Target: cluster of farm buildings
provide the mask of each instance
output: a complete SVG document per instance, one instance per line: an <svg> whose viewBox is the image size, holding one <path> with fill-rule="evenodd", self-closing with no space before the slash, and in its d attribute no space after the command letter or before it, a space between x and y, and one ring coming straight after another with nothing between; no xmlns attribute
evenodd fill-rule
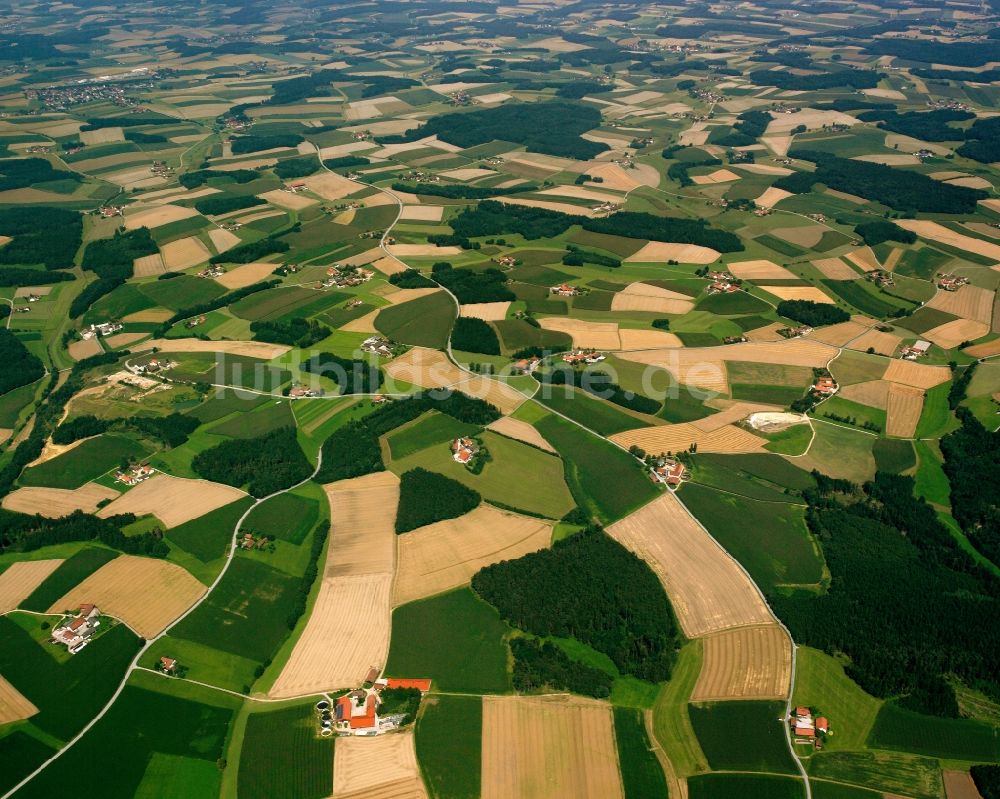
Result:
<svg viewBox="0 0 1000 799"><path fill-rule="evenodd" d="M341 696L333 704L323 699L315 705L320 719L320 734L324 736L337 735L374 736L397 729L403 724L406 715L396 713L380 715L379 708L383 703L382 692L388 689L417 689L424 695L431 687L431 679L408 679L378 678L378 672L373 668L369 673L364 687L355 689Z"/></svg>
<svg viewBox="0 0 1000 799"><path fill-rule="evenodd" d="M64 617L52 632L51 640L55 643L66 646L70 654L75 654L85 648L101 623L100 621L101 613L98 607L92 604L84 604L73 617Z"/></svg>

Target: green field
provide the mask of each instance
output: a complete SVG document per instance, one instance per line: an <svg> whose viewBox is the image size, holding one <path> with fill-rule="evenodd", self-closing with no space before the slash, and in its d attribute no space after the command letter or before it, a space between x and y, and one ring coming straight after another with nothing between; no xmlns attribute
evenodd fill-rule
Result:
<svg viewBox="0 0 1000 799"><path fill-rule="evenodd" d="M450 592L401 606L393 611L391 645L384 673L391 676L432 678L435 690L474 693L499 693L509 690L508 651L504 639L510 630L492 606L478 598L469 588L461 588Z"/></svg>
<svg viewBox="0 0 1000 799"><path fill-rule="evenodd" d="M681 648L670 681L662 687L653 710L653 723L654 735L679 776L684 777L708 770L708 764L698 742L687 711L688 702L702 668L703 656L703 641L696 639L689 642Z"/></svg>
<svg viewBox="0 0 1000 799"><path fill-rule="evenodd" d="M56 750L22 730L14 730L0 739L0 761L5 765L0 774L0 791L6 792L53 754Z"/></svg>
<svg viewBox="0 0 1000 799"><path fill-rule="evenodd" d="M813 431L811 426L807 424L796 424L775 433L766 434L768 441L763 447L770 452L794 456L799 456L805 454L811 444L813 436Z"/></svg>
<svg viewBox="0 0 1000 799"><path fill-rule="evenodd" d="M227 292L222 286L214 281L183 274L167 279L145 283L138 287L141 293L152 300L155 304L176 311L207 302L223 295Z"/></svg>
<svg viewBox="0 0 1000 799"><path fill-rule="evenodd" d="M717 294L708 296L697 303L697 310L723 315L737 315L766 313L771 310L771 306L759 299L745 292L738 292L730 294Z"/></svg>
<svg viewBox="0 0 1000 799"><path fill-rule="evenodd" d="M207 429L213 435L229 438L244 439L253 438L273 431L283 427L294 426L295 422L289 401L273 401L262 407L251 410Z"/></svg>
<svg viewBox="0 0 1000 799"><path fill-rule="evenodd" d="M318 737L319 720L311 702L278 709L251 713L247 719L239 764L238 787L240 799L265 799L285 795L293 796L297 799L321 799L330 795L333 789L333 759L334 739Z"/></svg>
<svg viewBox="0 0 1000 799"><path fill-rule="evenodd" d="M825 751L859 749L863 747L881 706L881 701L869 695L847 676L841 663L833 657L813 648L801 646L797 649L795 691L792 703L798 706L802 705L812 707L815 715L825 715L829 720L834 733L825 740Z"/></svg>
<svg viewBox="0 0 1000 799"><path fill-rule="evenodd" d="M689 482L681 488L680 498L719 543L742 564L765 593L770 593L783 585L810 585L819 583L823 573L823 562L818 547L806 529L803 508L780 502L752 500Z"/></svg>
<svg viewBox="0 0 1000 799"><path fill-rule="evenodd" d="M939 438L957 428L959 425L948 404L949 382L928 390L925 394L924 404L915 434L915 438Z"/></svg>
<svg viewBox="0 0 1000 799"><path fill-rule="evenodd" d="M235 527L238 520L253 504L253 498L245 497L171 529L166 534L168 541L178 546L204 563L209 563L224 556L233 538Z"/></svg>
<svg viewBox="0 0 1000 799"><path fill-rule="evenodd" d="M643 711L636 709L616 707L614 711L615 734L624 789L625 799L646 799L646 797L667 796L667 787L662 766L651 748L644 721Z"/></svg>
<svg viewBox="0 0 1000 799"><path fill-rule="evenodd" d="M139 460L150 453L140 442L114 434L106 434L87 440L70 450L37 466L27 469L22 473L20 481L23 485L75 489L117 467L126 458Z"/></svg>
<svg viewBox="0 0 1000 799"><path fill-rule="evenodd" d="M992 725L969 719L948 719L921 715L887 702L881 709L869 736L868 745L873 748L908 752L931 757L973 761L988 763L1000 760L1000 730Z"/></svg>
<svg viewBox="0 0 1000 799"><path fill-rule="evenodd" d="M814 414L819 417L826 418L841 417L833 420L842 423L844 418L850 419L849 424L863 429L866 422L876 428L873 432L880 432L885 430L886 422L886 411L881 409L851 401L835 395L816 407Z"/></svg>
<svg viewBox="0 0 1000 799"><path fill-rule="evenodd" d="M393 459L403 459L433 445L443 445L457 438L472 435L480 428L461 422L451 416L434 411L429 411L414 421L391 432L386 437Z"/></svg>
<svg viewBox="0 0 1000 799"><path fill-rule="evenodd" d="M118 552L106 548L88 547L78 551L62 563L27 597L20 603L20 607L26 610L46 613L50 607L84 579L104 565L118 556Z"/></svg>
<svg viewBox="0 0 1000 799"><path fill-rule="evenodd" d="M780 720L784 710L783 704L775 702L753 701L731 701L688 706L688 711L694 731L711 768L726 771L757 771L775 773L794 773L795 767L788 749L784 731Z"/></svg>
<svg viewBox="0 0 1000 799"><path fill-rule="evenodd" d="M903 300L896 299L877 289L869 282L859 280L855 281L823 280L822 282L827 290L835 296L845 301L864 314L877 318L884 318L901 308L912 309L913 305Z"/></svg>
<svg viewBox="0 0 1000 799"><path fill-rule="evenodd" d="M161 656L175 658L186 670L186 678L238 692L248 692L255 680L255 670L259 665L257 661L219 650L211 646L168 635L156 641L142 656L140 664L147 668L155 668Z"/></svg>
<svg viewBox="0 0 1000 799"><path fill-rule="evenodd" d="M730 384L730 395L735 400L744 400L777 405L786 407L796 400L801 398L805 392L803 387L734 382Z"/></svg>
<svg viewBox="0 0 1000 799"><path fill-rule="evenodd" d="M913 443L907 440L889 439L880 439L873 445L873 454L878 470L899 474L913 468L916 464L916 457L913 447Z"/></svg>
<svg viewBox="0 0 1000 799"><path fill-rule="evenodd" d="M918 799L940 799L944 794L940 767L937 760L900 753L880 752L822 752L812 756L809 761L809 772L811 777L847 783L870 788L882 792L900 794Z"/></svg>
<svg viewBox="0 0 1000 799"><path fill-rule="evenodd" d="M688 779L688 796L692 799L800 799L805 796L804 788L800 779L767 775L733 774L707 774Z"/></svg>
<svg viewBox="0 0 1000 799"><path fill-rule="evenodd" d="M917 440L913 442L918 461L918 465L915 475L915 494L930 502L946 508L950 506L950 484L943 470L941 457L935 442Z"/></svg>
<svg viewBox="0 0 1000 799"><path fill-rule="evenodd" d="M445 348L456 313L454 301L448 294L442 291L427 295L413 300L383 309L375 319L375 327L384 335L392 340L400 343L439 349Z"/></svg>
<svg viewBox="0 0 1000 799"><path fill-rule="evenodd" d="M535 422L536 429L563 455L566 472L566 479L577 505L606 524L625 516L656 496L657 490L631 455L566 420L551 414Z"/></svg>
<svg viewBox="0 0 1000 799"><path fill-rule="evenodd" d="M484 499L553 519L559 519L573 507L573 498L564 480L563 464L557 456L490 431L484 431L480 437L491 458L478 476L453 460L449 447L444 443L423 449L409 457L391 462L390 467L397 475L418 467L442 474L480 493ZM530 480L525 480L525 475L532 475Z"/></svg>
<svg viewBox="0 0 1000 799"><path fill-rule="evenodd" d="M889 363L886 358L874 355L847 350L843 350L830 364L830 371L841 386L849 385L881 379L887 368Z"/></svg>
<svg viewBox="0 0 1000 799"><path fill-rule="evenodd" d="M301 545L315 525L320 515L320 506L317 499L289 492L271 498L255 507L247 517L241 529L286 541L296 546Z"/></svg>
<svg viewBox="0 0 1000 799"><path fill-rule="evenodd" d="M817 419L814 423L815 436L808 453L795 461L796 465L807 471L815 469L828 476L846 479L860 483L873 478L875 470L875 463L872 453L872 448L877 439L874 435L854 428L831 423Z"/></svg>
<svg viewBox="0 0 1000 799"><path fill-rule="evenodd" d="M579 389L557 386L543 387L538 396L538 401L559 413L604 436L649 425L640 417L634 416L610 402L594 397Z"/></svg>
<svg viewBox="0 0 1000 799"><path fill-rule="evenodd" d="M813 799L882 799L882 794L868 789L836 783L811 780L811 788Z"/></svg>
<svg viewBox="0 0 1000 799"><path fill-rule="evenodd" d="M432 795L438 799L478 799L481 792L481 757L482 701L478 696L431 696L424 700L416 725L415 742L417 758Z"/></svg>
<svg viewBox="0 0 1000 799"><path fill-rule="evenodd" d="M58 738L68 740L92 718L112 695L140 644L139 640L124 624L119 624L99 636L80 652L60 662L52 651L57 645L38 640L10 617L0 617L0 673L40 710L31 719L32 725ZM26 622L33 623L37 619L27 616Z"/></svg>
<svg viewBox="0 0 1000 799"><path fill-rule="evenodd" d="M755 499L776 499L773 489L784 493L785 488L794 494L816 485L811 475L782 457L761 453L752 453L728 455L699 453L695 461L701 474L706 466L710 468L712 472L719 471L727 482L715 484L721 487L732 487L732 477L738 477L744 480L738 492ZM760 495L753 493L748 489L747 480L758 483L773 491Z"/></svg>
<svg viewBox="0 0 1000 799"><path fill-rule="evenodd" d="M230 311L237 317L251 321L274 319L284 314L295 310L317 299L317 292L310 289L299 287L288 287L286 288L274 288L252 294L237 301L230 306Z"/></svg>
<svg viewBox="0 0 1000 799"><path fill-rule="evenodd" d="M215 763L223 755L223 745L238 699L192 686L186 688L182 695L169 695L156 690L162 681L150 675L145 680L133 679L105 716L72 748L59 760L59 768L48 768L16 794L21 799L48 799L63 792L66 773L101 774L101 779L82 780L74 787L74 795L86 799L132 799L136 796L176 795L191 799L213 799L219 795L221 772ZM169 794L171 786L181 787L181 793Z"/></svg>
<svg viewBox="0 0 1000 799"><path fill-rule="evenodd" d="M287 621L295 603L299 580L261 562L238 556L233 561L219 584L196 610L171 629L172 635L263 663L270 659L291 631Z"/></svg>

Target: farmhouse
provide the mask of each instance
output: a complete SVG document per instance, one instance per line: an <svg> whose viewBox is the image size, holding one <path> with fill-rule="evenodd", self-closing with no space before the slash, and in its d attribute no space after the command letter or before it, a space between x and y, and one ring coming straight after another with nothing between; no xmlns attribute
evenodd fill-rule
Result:
<svg viewBox="0 0 1000 799"><path fill-rule="evenodd" d="M900 358L908 360L915 360L927 353L931 345L929 342L922 340L917 340L914 344L900 348Z"/></svg>
<svg viewBox="0 0 1000 799"><path fill-rule="evenodd" d="M159 659L159 666L161 671L167 674L173 674L177 666L177 662L176 659L164 656Z"/></svg>
<svg viewBox="0 0 1000 799"><path fill-rule="evenodd" d="M783 337L789 339L798 338L806 335L812 332L812 328L808 326L799 326L797 327L783 327L778 329L777 333Z"/></svg>
<svg viewBox="0 0 1000 799"><path fill-rule="evenodd" d="M709 285L707 290L709 294L724 294L733 293L739 291L739 287L733 283L725 281L716 281Z"/></svg>
<svg viewBox="0 0 1000 799"><path fill-rule="evenodd" d="M557 286L550 287L550 293L560 296L568 297L577 296L581 293L579 289L564 283Z"/></svg>
<svg viewBox="0 0 1000 799"><path fill-rule="evenodd" d="M380 336L371 336L362 342L361 349L365 352L375 354L381 357L391 357L394 353L394 344L390 340Z"/></svg>
<svg viewBox="0 0 1000 799"><path fill-rule="evenodd" d="M283 190L289 192L293 193L297 193L306 190L307 186L304 182L299 181L294 183L286 184L285 185Z"/></svg>
<svg viewBox="0 0 1000 799"><path fill-rule="evenodd" d="M796 744L811 744L817 748L822 747L822 738L829 734L829 720L822 716L814 717L811 707L799 706L788 719Z"/></svg>
<svg viewBox="0 0 1000 799"><path fill-rule="evenodd" d="M735 278L729 271L709 271L705 274L707 278L714 281L729 283L735 282Z"/></svg>
<svg viewBox="0 0 1000 799"><path fill-rule="evenodd" d="M451 447L453 454L453 459L457 462L463 465L469 465L479 452L480 448L476 441L470 438L457 438L452 442Z"/></svg>
<svg viewBox="0 0 1000 799"><path fill-rule="evenodd" d="M109 336L122 330L123 326L120 322L112 321L94 324L80 332L81 339L88 340L97 336Z"/></svg>
<svg viewBox="0 0 1000 799"><path fill-rule="evenodd" d="M396 729L405 721L405 714L397 714L379 715L378 710L383 703L381 693L388 689L417 689L423 694L430 690L431 679L406 679L382 678L365 681L372 687L354 689L336 700L332 714L328 713L325 708L321 709L321 729L334 729L338 734L347 735L374 736ZM377 675L377 671L373 669L368 676Z"/></svg>
<svg viewBox="0 0 1000 799"><path fill-rule="evenodd" d="M822 396L830 396L836 393L839 387L833 378L829 376L818 377L815 382L811 387L812 391Z"/></svg>
<svg viewBox="0 0 1000 799"><path fill-rule="evenodd" d="M881 288L894 286L894 278L891 272L880 269L866 272L865 279L870 282Z"/></svg>
<svg viewBox="0 0 1000 799"><path fill-rule="evenodd" d="M542 361L538 356L515 361L511 366L514 371L526 374L530 374L534 372Z"/></svg>
<svg viewBox="0 0 1000 799"><path fill-rule="evenodd" d="M209 278L216 278L222 276L226 271L224 267L220 265L213 265L198 273L198 277Z"/></svg>
<svg viewBox="0 0 1000 799"><path fill-rule="evenodd" d="M311 388L301 385L294 385L289 391L288 396L292 399L305 398L320 397L324 396L325 392L322 388L316 389Z"/></svg>
<svg viewBox="0 0 1000 799"><path fill-rule="evenodd" d="M605 355L592 350L576 350L570 353L567 353L562 356L562 360L567 363L574 365L581 363L593 364L605 360Z"/></svg>
<svg viewBox="0 0 1000 799"><path fill-rule="evenodd" d="M650 468L651 478L656 482L670 486L678 486L682 481L688 477L688 472L684 465L674 459L662 457L653 461Z"/></svg>
<svg viewBox="0 0 1000 799"><path fill-rule="evenodd" d="M953 292L957 290L968 283L968 278L963 276L949 275L942 274L938 276L938 287L946 291Z"/></svg>
<svg viewBox="0 0 1000 799"><path fill-rule="evenodd" d="M155 474L155 470L147 465L143 464L133 468L128 471L117 471L115 474L115 482L120 482L129 486L134 486L150 478Z"/></svg>
<svg viewBox="0 0 1000 799"><path fill-rule="evenodd" d="M53 631L51 640L58 644L65 645L71 654L75 654L86 646L100 624L101 611L94 604L83 604L76 615L70 618L63 619Z"/></svg>

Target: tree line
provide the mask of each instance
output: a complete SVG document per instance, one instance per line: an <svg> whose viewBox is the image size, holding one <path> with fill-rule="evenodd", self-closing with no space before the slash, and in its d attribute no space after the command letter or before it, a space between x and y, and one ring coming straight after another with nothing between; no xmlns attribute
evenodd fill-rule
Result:
<svg viewBox="0 0 1000 799"><path fill-rule="evenodd" d="M302 348L307 348L329 336L331 332L329 328L314 320L310 320L302 317L294 317L287 321L277 320L259 320L251 323L250 328L253 335L253 340L286 345Z"/></svg>
<svg viewBox="0 0 1000 799"><path fill-rule="evenodd" d="M828 303L819 303L809 300L782 300L777 306L777 312L781 316L811 327L816 327L844 322L849 320L850 316L846 311Z"/></svg>
<svg viewBox="0 0 1000 799"><path fill-rule="evenodd" d="M491 267L483 270L463 269L455 269L449 262L437 262L432 267L432 275L433 279L450 290L461 304L512 301L516 299L515 294L506 287L507 277L501 270Z"/></svg>
<svg viewBox="0 0 1000 799"><path fill-rule="evenodd" d="M251 495L260 498L294 485L309 477L313 470L298 444L295 428L290 426L280 428L253 438L228 440L197 454L192 461L192 468L203 478L240 488L246 486Z"/></svg>
<svg viewBox="0 0 1000 799"><path fill-rule="evenodd" d="M175 412L163 417L133 416L129 417L101 418L90 415L82 415L61 424L52 432L52 442L61 445L70 444L81 439L101 434L113 430L130 430L159 441L172 448L182 445L200 424L198 418Z"/></svg>
<svg viewBox="0 0 1000 799"><path fill-rule="evenodd" d="M45 368L41 360L31 352L15 334L5 327L0 327L0 382L0 395L5 394L13 389L33 383L45 374ZM5 316L9 315L10 311L9 307L4 305L6 312Z"/></svg>
<svg viewBox="0 0 1000 799"><path fill-rule="evenodd" d="M0 549L21 552L30 552L46 546L81 541L99 541L103 544L124 553L165 559L171 549L163 539L163 531L157 530L127 536L120 529L137 520L134 514L122 514L103 519L76 509L69 515L54 519L38 515L27 515L0 508Z"/></svg>
<svg viewBox="0 0 1000 799"><path fill-rule="evenodd" d="M449 477L418 467L403 473L400 479L400 496L395 522L395 532L399 535L439 521L460 517L477 507L483 499L478 492Z"/></svg>

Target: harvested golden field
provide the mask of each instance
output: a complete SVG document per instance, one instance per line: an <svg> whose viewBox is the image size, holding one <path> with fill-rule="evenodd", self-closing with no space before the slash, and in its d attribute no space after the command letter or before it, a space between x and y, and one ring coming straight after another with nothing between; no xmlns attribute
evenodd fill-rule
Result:
<svg viewBox="0 0 1000 799"><path fill-rule="evenodd" d="M694 638L733 627L774 622L771 614L753 582L731 557L688 512L673 492L666 492L657 499L608 528L607 533L648 563L663 584L687 638Z"/></svg>
<svg viewBox="0 0 1000 799"><path fill-rule="evenodd" d="M1000 245L962 234L956 232L936 222L927 220L901 219L897 223L902 227L932 242L938 242L986 257L1000 262Z"/></svg>
<svg viewBox="0 0 1000 799"><path fill-rule="evenodd" d="M223 253L241 243L241 239L230 231L220 228L213 227L208 229L208 235L213 245L218 253Z"/></svg>
<svg viewBox="0 0 1000 799"><path fill-rule="evenodd" d="M460 247L448 245L444 246L439 246L432 244L395 244L386 247L386 251L398 258L414 257L415 258L424 257L429 258L440 256L459 255L462 251Z"/></svg>
<svg viewBox="0 0 1000 799"><path fill-rule="evenodd" d="M696 176L691 176L691 180L698 185L709 185L739 180L741 176L728 169L718 169L708 174Z"/></svg>
<svg viewBox="0 0 1000 799"><path fill-rule="evenodd" d="M79 138L81 143L88 146L124 141L124 133L122 127L108 127L87 131L79 131Z"/></svg>
<svg viewBox="0 0 1000 799"><path fill-rule="evenodd" d="M781 201L793 195L792 193L785 190L773 187L769 187L758 197L756 198L755 202L758 206L766 208L771 208Z"/></svg>
<svg viewBox="0 0 1000 799"><path fill-rule="evenodd" d="M98 503L109 499L113 500L120 495L117 491L95 483L88 483L75 490L38 487L23 487L15 490L3 498L2 505L4 509L27 514L38 514L51 518L56 518L68 515L78 509L88 513L94 513L97 509Z"/></svg>
<svg viewBox="0 0 1000 799"><path fill-rule="evenodd" d="M566 695L549 696L487 696L483 698L482 755L482 799L614 799L623 796L611 706L603 702Z"/></svg>
<svg viewBox="0 0 1000 799"><path fill-rule="evenodd" d="M291 210L300 210L317 204L319 201L312 197L280 189L277 189L262 193L257 196L274 206L284 209Z"/></svg>
<svg viewBox="0 0 1000 799"><path fill-rule="evenodd" d="M402 208L400 218L401 221L441 221L444 209L443 206L423 205L407 205Z"/></svg>
<svg viewBox="0 0 1000 799"><path fill-rule="evenodd" d="M972 357L979 358L987 357L1000 354L1000 338L992 341L966 348L964 352Z"/></svg>
<svg viewBox="0 0 1000 799"><path fill-rule="evenodd" d="M13 563L4 571L0 575L0 614L6 613L14 609L40 585L63 561L62 558L32 561L24 561Z"/></svg>
<svg viewBox="0 0 1000 799"><path fill-rule="evenodd" d="M230 486L204 480L180 478L163 474L158 474L141 483L98 511L97 515L103 519L118 514L133 513L139 516L147 514L155 515L169 529L201 516L227 504L234 502L246 496L245 492Z"/></svg>
<svg viewBox="0 0 1000 799"><path fill-rule="evenodd" d="M772 261L763 259L729 263L728 270L737 278L749 280L773 280L796 279L795 275L788 270Z"/></svg>
<svg viewBox="0 0 1000 799"><path fill-rule="evenodd" d="M595 212L589 208L571 203L548 200L527 199L511 197L508 196L501 199L506 204L544 209L559 213L582 216L590 218L595 217Z"/></svg>
<svg viewBox="0 0 1000 799"><path fill-rule="evenodd" d="M392 305L397 305L441 291L439 288L399 289L389 284L372 292L383 297Z"/></svg>
<svg viewBox="0 0 1000 799"><path fill-rule="evenodd" d="M942 775L947 799L983 799L969 771L943 770Z"/></svg>
<svg viewBox="0 0 1000 799"><path fill-rule="evenodd" d="M447 356L442 352L414 346L404 354L385 365L384 370L391 378L411 383L426 388L433 388L451 386L468 378L469 374L461 370L448 360Z"/></svg>
<svg viewBox="0 0 1000 799"><path fill-rule="evenodd" d="M266 279L272 274L277 267L275 263L248 263L231 269L214 280L227 289L232 290L243 288ZM225 233L226 231L218 231Z"/></svg>
<svg viewBox="0 0 1000 799"><path fill-rule="evenodd" d="M923 333L922 338L926 339L946 350L954 348L967 341L973 341L984 336L990 332L990 325L979 321L960 318L936 327Z"/></svg>
<svg viewBox="0 0 1000 799"><path fill-rule="evenodd" d="M860 276L858 272L839 258L831 257L811 261L811 263L825 278L833 280L852 280L856 279Z"/></svg>
<svg viewBox="0 0 1000 799"><path fill-rule="evenodd" d="M663 262L670 260L675 260L681 263L686 263L703 265L712 263L719 258L720 253L713 249L697 245L661 242L653 242L646 243L640 250L622 260L629 262L638 262L642 263Z"/></svg>
<svg viewBox="0 0 1000 799"><path fill-rule="evenodd" d="M405 264L395 257L388 255L371 262L371 266L383 274L388 275L396 274L406 270Z"/></svg>
<svg viewBox="0 0 1000 799"><path fill-rule="evenodd" d="M311 191L326 200L337 200L360 190L362 186L337 174L327 172L301 179Z"/></svg>
<svg viewBox="0 0 1000 799"><path fill-rule="evenodd" d="M369 333L374 334L379 332L374 326L374 322L380 310L376 309L363 316L353 320L341 326L339 329L345 331L352 332Z"/></svg>
<svg viewBox="0 0 1000 799"><path fill-rule="evenodd" d="M49 613L58 613L68 609L74 609L85 603L97 604L103 613L119 618L138 634L147 639L154 637L198 600L206 590L205 586L178 565L162 560L123 554L101 567L64 595L49 608Z"/></svg>
<svg viewBox="0 0 1000 799"><path fill-rule="evenodd" d="M324 486L330 505L332 518L329 549L324 574L326 578L377 573L390 573L394 570L396 543L394 525L399 498L399 478L389 470L335 482Z"/></svg>
<svg viewBox="0 0 1000 799"><path fill-rule="evenodd" d="M924 405L924 390L894 383L890 385L887 400L887 410L886 435L909 438L914 435Z"/></svg>
<svg viewBox="0 0 1000 799"><path fill-rule="evenodd" d="M538 519L511 513L483 504L461 517L431 524L400 536L398 542L398 566L392 605L397 606L468 584L475 573L485 566L504 560L516 559L549 546L552 530L551 525Z"/></svg>
<svg viewBox="0 0 1000 799"><path fill-rule="evenodd" d="M211 256L205 244L195 236L191 236L162 245L160 249L165 271L180 271L207 261Z"/></svg>
<svg viewBox="0 0 1000 799"><path fill-rule="evenodd" d="M896 334L877 330L873 328L851 341L849 347L860 352L866 352L870 347L877 354L888 356L892 356L903 339Z"/></svg>
<svg viewBox="0 0 1000 799"><path fill-rule="evenodd" d="M156 348L164 352L223 352L228 354L245 356L270 360L280 356L289 351L292 347L253 341L230 341L226 340L214 341L203 341L199 339L189 338L185 339L154 339L145 342L136 350L143 351Z"/></svg>
<svg viewBox="0 0 1000 799"><path fill-rule="evenodd" d="M592 177L602 177L601 187L613 191L629 192L646 182L635 179L640 176L633 176L632 172L638 172L638 170L627 171L617 164L609 163L602 163L587 169L586 174Z"/></svg>
<svg viewBox="0 0 1000 799"><path fill-rule="evenodd" d="M556 451L547 440L545 440L535 427L528 423L506 416L504 416L487 426L488 428L504 436L530 444L546 451L555 453Z"/></svg>
<svg viewBox="0 0 1000 799"><path fill-rule="evenodd" d="M951 379L951 373L947 366L936 366L926 365L900 359L895 359L890 361L882 379L926 390L945 382Z"/></svg>
<svg viewBox="0 0 1000 799"><path fill-rule="evenodd" d="M546 317L538 320L542 328L566 333L571 336L575 347L588 348L594 348L604 350L616 350L620 348L620 339L618 333L618 324L614 322L594 322L559 316L561 317Z"/></svg>
<svg viewBox="0 0 1000 799"><path fill-rule="evenodd" d="M170 205L160 205L150 208L146 208L125 217L124 226L129 230L134 230L142 227L155 228L178 221L198 216L198 212L193 208Z"/></svg>
<svg viewBox="0 0 1000 799"><path fill-rule="evenodd" d="M801 225L801 226L777 228L771 230L771 234L783 240L804 248L811 248L820 242L823 235L828 229L822 225Z"/></svg>
<svg viewBox="0 0 1000 799"><path fill-rule="evenodd" d="M630 294L619 292L614 295L611 307L612 311L628 312L633 311L658 313L676 315L683 315L694 308L694 302L689 299L667 299L650 295Z"/></svg>
<svg viewBox="0 0 1000 799"><path fill-rule="evenodd" d="M379 669L384 665L388 650L391 621L391 589L393 577L390 573L324 577L314 606L304 629L281 673L268 694L276 698L285 698L360 685L371 667Z"/></svg>
<svg viewBox="0 0 1000 799"><path fill-rule="evenodd" d="M123 318L124 322L138 322L136 323L149 322L160 323L165 321L170 318L174 314L169 309L159 308L154 308L135 312Z"/></svg>
<svg viewBox="0 0 1000 799"><path fill-rule="evenodd" d="M52 292L52 286L23 286L16 289L14 294L15 298L24 298L33 295L40 297L47 296ZM7 237L0 237L0 247L4 243L2 239Z"/></svg>
<svg viewBox="0 0 1000 799"><path fill-rule="evenodd" d="M887 271L893 271L905 251L902 248L894 247L885 260L883 266Z"/></svg>
<svg viewBox="0 0 1000 799"><path fill-rule="evenodd" d="M709 430L702 429L691 422L679 424L644 427L613 434L609 439L627 448L636 445L651 453L660 453L684 451L692 444L697 444L698 451L706 453L741 453L762 451L766 440L732 424L726 423Z"/></svg>
<svg viewBox="0 0 1000 799"><path fill-rule="evenodd" d="M773 342L747 342L718 347L695 347L680 349L662 349L621 355L622 359L670 368L677 364L687 366L724 361L743 361L794 366L823 367L839 352L834 348L823 343L804 339L783 339Z"/></svg>
<svg viewBox="0 0 1000 799"><path fill-rule="evenodd" d="M978 202L985 207L996 212L1000 213L1000 199L996 198L987 199L981 200Z"/></svg>
<svg viewBox="0 0 1000 799"><path fill-rule="evenodd" d="M620 350L640 350L644 349L682 347L683 343L677 335L664 330L646 329L619 328Z"/></svg>
<svg viewBox="0 0 1000 799"><path fill-rule="evenodd" d="M782 300L805 300L818 303L835 304L833 299L819 289L812 286L766 286L762 289Z"/></svg>
<svg viewBox="0 0 1000 799"><path fill-rule="evenodd" d="M427 799L416 758L412 727L403 731L372 737L351 736L338 739L334 750L333 767L333 799Z"/></svg>
<svg viewBox="0 0 1000 799"><path fill-rule="evenodd" d="M863 334L870 328L866 325L853 320L821 327L814 329L806 338L839 347L843 347L849 342Z"/></svg>
<svg viewBox="0 0 1000 799"><path fill-rule="evenodd" d="M884 410L887 406L890 387L895 385L885 380L874 380L841 387L838 395L845 399Z"/></svg>
<svg viewBox="0 0 1000 799"><path fill-rule="evenodd" d="M537 193L547 196L560 196L587 200L599 203L620 203L622 199L621 195L614 194L574 185L560 185L555 187L543 190Z"/></svg>
<svg viewBox="0 0 1000 799"><path fill-rule="evenodd" d="M934 308L964 319L975 321L989 325L991 321L995 296L995 292L972 285L966 285L953 292L939 290L931 300L927 303L927 307Z"/></svg>
<svg viewBox="0 0 1000 799"><path fill-rule="evenodd" d="M0 674L0 725L22 720L35 715L38 711L37 707L25 697L8 681Z"/></svg>
<svg viewBox="0 0 1000 799"><path fill-rule="evenodd" d="M919 165L922 161L916 156L911 154L901 153L877 153L873 154L867 154L853 157L854 160L875 163L890 166L900 166Z"/></svg>
<svg viewBox="0 0 1000 799"><path fill-rule="evenodd" d="M750 343L774 343L786 340L781 335L776 332L781 328L786 326L781 323L772 323L746 332L745 334Z"/></svg>
<svg viewBox="0 0 1000 799"><path fill-rule="evenodd" d="M472 167L462 168L454 169L440 173L440 176L452 180L464 182L486 177L494 176L496 173L492 170L484 168Z"/></svg>
<svg viewBox="0 0 1000 799"><path fill-rule="evenodd" d="M460 316L470 318L476 318L485 321L499 321L505 319L510 305L510 301L496 302L465 304L460 307Z"/></svg>
<svg viewBox="0 0 1000 799"><path fill-rule="evenodd" d="M817 130L833 124L852 126L860 123L857 119L847 114L836 111L829 111L807 108L802 108L799 112L792 114L781 114L772 120L766 131L769 136L778 135L789 132L800 125L804 125L809 130Z"/></svg>
<svg viewBox="0 0 1000 799"><path fill-rule="evenodd" d="M145 277L162 274L166 271L162 254L156 253L151 255L139 257L134 259L133 264L134 273L136 277Z"/></svg>
<svg viewBox="0 0 1000 799"><path fill-rule="evenodd" d="M722 400L717 401L725 406L718 412L704 418L689 422L692 426L707 433L715 431L739 421L754 413L780 410L779 406L762 403Z"/></svg>
<svg viewBox="0 0 1000 799"><path fill-rule="evenodd" d="M713 634L704 639L704 656L702 669L691 696L691 701L709 701L733 699L779 699L787 696L791 678L791 640L777 623L736 628Z"/></svg>
<svg viewBox="0 0 1000 799"><path fill-rule="evenodd" d="M502 413L507 414L513 413L526 399L525 395L505 383L492 378L476 375L455 384L454 388L470 396L484 400L496 406Z"/></svg>
<svg viewBox="0 0 1000 799"><path fill-rule="evenodd" d="M110 336L104 338L104 342L107 348L111 349L115 349L127 346L135 343L150 335L148 332L132 332L128 333L120 333Z"/></svg>
<svg viewBox="0 0 1000 799"><path fill-rule="evenodd" d="M776 176L784 176L792 174L794 170L781 166L769 164L749 163L740 163L733 166L737 169L755 174L771 175Z"/></svg>

